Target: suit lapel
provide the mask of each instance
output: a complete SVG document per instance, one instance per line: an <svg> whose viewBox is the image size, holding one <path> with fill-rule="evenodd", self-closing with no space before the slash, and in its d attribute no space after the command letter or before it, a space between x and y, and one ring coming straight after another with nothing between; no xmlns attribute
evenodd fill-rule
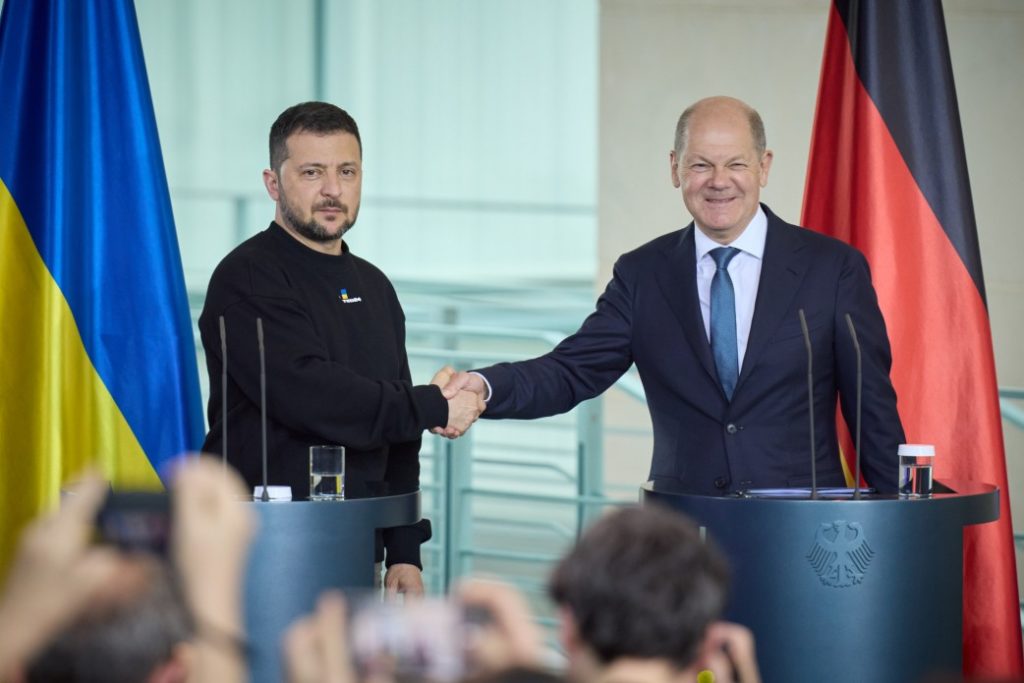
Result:
<svg viewBox="0 0 1024 683"><path fill-rule="evenodd" d="M694 231L695 227L692 223L682 231L675 247L663 253L666 260L665 267L658 269L657 280L665 300L677 319L683 334L699 362L714 380L718 383L716 370L705 330L696 287L696 265Z"/></svg>
<svg viewBox="0 0 1024 683"><path fill-rule="evenodd" d="M762 204L768 219L768 227L764 255L750 333L742 367L736 389L739 393L745 380L751 373L765 350L770 339L791 308L791 304L809 266L808 259L800 233L800 228L784 223Z"/></svg>

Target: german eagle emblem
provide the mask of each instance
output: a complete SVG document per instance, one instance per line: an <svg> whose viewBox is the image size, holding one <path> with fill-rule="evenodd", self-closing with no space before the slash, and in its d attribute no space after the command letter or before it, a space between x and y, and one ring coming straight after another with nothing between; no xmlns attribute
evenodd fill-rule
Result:
<svg viewBox="0 0 1024 683"><path fill-rule="evenodd" d="M822 523L817 531L814 544L806 557L824 585L835 587L847 587L861 583L874 554L866 540L860 523L839 520L829 523Z"/></svg>

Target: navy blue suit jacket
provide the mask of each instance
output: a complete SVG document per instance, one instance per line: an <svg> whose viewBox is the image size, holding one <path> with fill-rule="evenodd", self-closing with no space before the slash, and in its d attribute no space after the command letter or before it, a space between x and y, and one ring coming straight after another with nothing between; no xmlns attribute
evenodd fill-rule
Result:
<svg viewBox="0 0 1024 683"><path fill-rule="evenodd" d="M654 447L650 476L685 491L713 495L749 488L810 485L810 435L807 394L807 355L797 309L804 308L813 348L817 477L819 486L844 486L835 421L838 394L846 423L855 425L856 355L844 314L852 315L862 351L862 468L867 483L889 493L897 488L897 446L904 438L890 377L891 351L866 260L859 251L837 240L784 222L764 207L768 220L767 238L749 340L733 399L730 403L720 386L700 310L696 286L694 225L660 237L618 258L611 281L580 329L543 357L481 369L494 391L483 417L529 419L561 413L607 389L635 362L644 386L653 425Z"/></svg>

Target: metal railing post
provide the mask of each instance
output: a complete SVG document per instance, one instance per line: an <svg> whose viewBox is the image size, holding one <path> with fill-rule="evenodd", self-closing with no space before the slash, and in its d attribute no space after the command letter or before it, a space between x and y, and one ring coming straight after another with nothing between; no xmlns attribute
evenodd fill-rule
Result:
<svg viewBox="0 0 1024 683"><path fill-rule="evenodd" d="M603 399L599 397L581 403L577 410L577 495L584 499L603 496L604 490L603 436ZM601 512L594 507L581 502L577 506L577 535L585 528L591 519Z"/></svg>
<svg viewBox="0 0 1024 683"><path fill-rule="evenodd" d="M472 511L471 502L466 492L472 485L472 430L457 440L447 440L444 447L446 476L445 496L446 500L445 527L445 565L443 575L443 588L446 594L453 581L465 574L464 559L465 542L472 537Z"/></svg>
<svg viewBox="0 0 1024 683"><path fill-rule="evenodd" d="M451 442L445 440L439 449L438 465L442 473L441 486L439 493L443 498L439 507L443 510L443 536L440 540L441 544L441 590L446 593L451 582L453 570L453 559L457 562L457 555L453 555L454 538L457 534L456 524L457 524L453 503L455 496L453 491L454 481L451 475L453 455Z"/></svg>

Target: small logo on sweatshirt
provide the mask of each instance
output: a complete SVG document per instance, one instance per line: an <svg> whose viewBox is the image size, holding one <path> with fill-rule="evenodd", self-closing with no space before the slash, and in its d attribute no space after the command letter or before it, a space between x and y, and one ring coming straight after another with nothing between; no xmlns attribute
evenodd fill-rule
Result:
<svg viewBox="0 0 1024 683"><path fill-rule="evenodd" d="M339 292L339 297L344 304L349 304L362 302L362 297L350 297L346 289L342 288Z"/></svg>

